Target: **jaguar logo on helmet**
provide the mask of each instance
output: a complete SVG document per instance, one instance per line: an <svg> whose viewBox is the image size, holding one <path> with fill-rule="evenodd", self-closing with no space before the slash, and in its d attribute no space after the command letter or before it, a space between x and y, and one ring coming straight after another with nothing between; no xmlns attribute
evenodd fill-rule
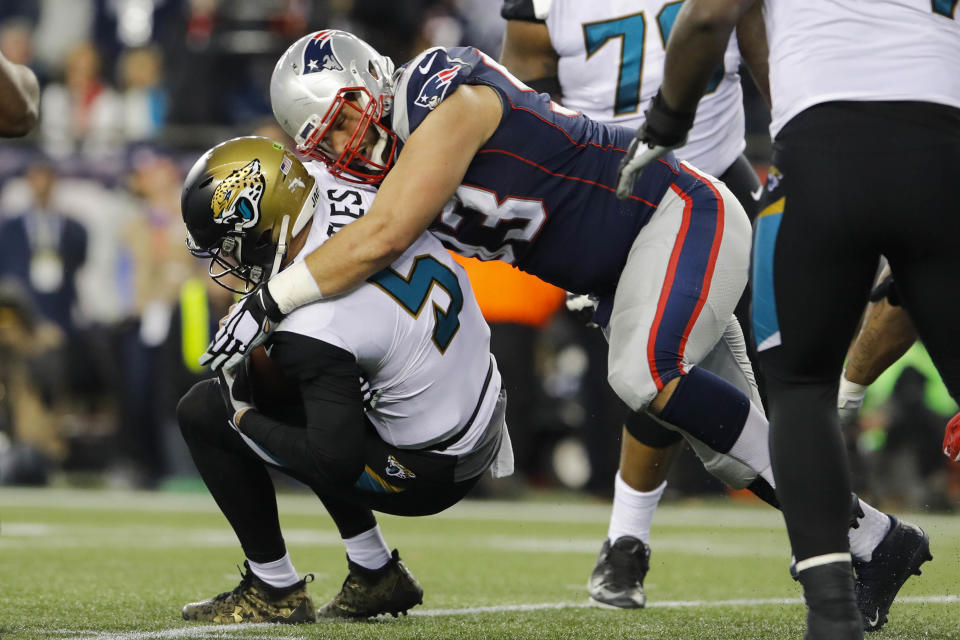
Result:
<svg viewBox="0 0 960 640"><path fill-rule="evenodd" d="M303 74L307 74L327 70L342 71L344 68L334 53L332 48L331 37L334 33L328 29L319 32L306 43L303 55Z"/></svg>
<svg viewBox="0 0 960 640"><path fill-rule="evenodd" d="M427 80L414 102L415 105L433 110L442 101L451 84L453 79L457 74L460 69L460 65L454 65L454 66L444 69L436 73Z"/></svg>
<svg viewBox="0 0 960 640"><path fill-rule="evenodd" d="M260 204L264 194L265 179L261 172L261 164L258 159L254 159L242 168L235 170L219 183L214 191L211 203L215 222L222 224L232 224L241 223L242 228L252 228L258 224L261 217Z"/></svg>

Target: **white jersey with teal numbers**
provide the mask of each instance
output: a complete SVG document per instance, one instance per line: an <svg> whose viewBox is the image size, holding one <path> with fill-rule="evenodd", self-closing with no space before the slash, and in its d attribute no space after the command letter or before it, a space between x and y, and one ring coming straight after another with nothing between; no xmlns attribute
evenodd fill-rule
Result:
<svg viewBox="0 0 960 640"><path fill-rule="evenodd" d="M645 110L662 83L666 41L683 0L534 0L533 5L536 16L546 22L553 48L559 56L558 73L564 106L581 112L593 119L634 129L643 123ZM744 115L739 72L740 54L733 35L724 56L723 68L717 70L698 108L696 119L685 146L675 151L676 156L711 174L718 175L724 172L744 149Z"/></svg>
<svg viewBox="0 0 960 640"><path fill-rule="evenodd" d="M769 44L770 83L773 114L770 130L772 138L794 116L812 105L839 100L870 101L926 101L960 108L960 25L956 0L764 0L764 16Z"/></svg>
<svg viewBox="0 0 960 640"><path fill-rule="evenodd" d="M443 453L456 454L470 451L483 434L493 412L500 391L501 379L489 351L489 329L481 314L465 272L435 238L425 233L393 264L350 293L296 309L278 325L277 331L290 331L332 344L354 354L372 393L366 413L384 441L397 447L426 448L451 436L472 419L473 429ZM294 262L301 260L345 224L362 216L370 206L377 191L364 186L343 182L331 176L321 164L312 161L307 168L319 182L320 198L306 244Z"/></svg>

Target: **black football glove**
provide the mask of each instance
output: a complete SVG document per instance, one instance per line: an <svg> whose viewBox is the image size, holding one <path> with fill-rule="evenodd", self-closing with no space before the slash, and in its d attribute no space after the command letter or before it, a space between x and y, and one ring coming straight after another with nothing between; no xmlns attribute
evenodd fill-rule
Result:
<svg viewBox="0 0 960 640"><path fill-rule="evenodd" d="M216 335L199 359L200 365L208 365L216 371L224 367L233 368L247 356L251 350L264 342L277 324L284 317L269 291L268 286L264 284L240 300L224 320Z"/></svg>
<svg viewBox="0 0 960 640"><path fill-rule="evenodd" d="M645 115L645 122L639 128L620 164L616 194L618 198L625 199L632 193L635 180L644 167L659 158L672 149L680 147L686 142L687 134L693 125L695 114L678 112L667 106L659 89Z"/></svg>

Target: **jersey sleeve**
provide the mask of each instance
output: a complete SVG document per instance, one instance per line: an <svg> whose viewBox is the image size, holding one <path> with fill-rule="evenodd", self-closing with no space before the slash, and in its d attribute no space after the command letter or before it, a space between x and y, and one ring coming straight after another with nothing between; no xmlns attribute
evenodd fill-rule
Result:
<svg viewBox="0 0 960 640"><path fill-rule="evenodd" d="M306 420L305 426L289 424L252 410L243 416L238 425L242 432L274 455L299 478L317 489L350 486L363 470L363 442L365 427L360 370L353 355L345 350L313 338L279 330L272 339L271 358L282 372L300 388Z"/></svg>
<svg viewBox="0 0 960 640"><path fill-rule="evenodd" d="M537 15L534 0L504 0L501 9L501 17L507 20L514 20L534 22L543 22L544 17Z"/></svg>
<svg viewBox="0 0 960 640"><path fill-rule="evenodd" d="M397 82L394 99L394 111L392 115L392 128L401 141L406 141L414 130L422 123L423 119L459 86L470 81L474 68L481 62L481 54L473 47L434 47L423 52L401 68Z"/></svg>

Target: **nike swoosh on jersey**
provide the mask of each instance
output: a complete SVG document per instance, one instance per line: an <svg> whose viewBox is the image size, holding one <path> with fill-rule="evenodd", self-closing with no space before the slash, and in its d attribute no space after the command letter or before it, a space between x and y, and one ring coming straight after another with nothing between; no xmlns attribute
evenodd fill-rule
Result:
<svg viewBox="0 0 960 640"><path fill-rule="evenodd" d="M764 188L762 184L760 187L758 187L756 191L751 191L750 194L753 199L757 201L759 201L763 192Z"/></svg>
<svg viewBox="0 0 960 640"><path fill-rule="evenodd" d="M418 66L418 70L422 73L427 73L430 69L435 58L438 52L434 52L430 59L424 64L420 66Z"/></svg>

